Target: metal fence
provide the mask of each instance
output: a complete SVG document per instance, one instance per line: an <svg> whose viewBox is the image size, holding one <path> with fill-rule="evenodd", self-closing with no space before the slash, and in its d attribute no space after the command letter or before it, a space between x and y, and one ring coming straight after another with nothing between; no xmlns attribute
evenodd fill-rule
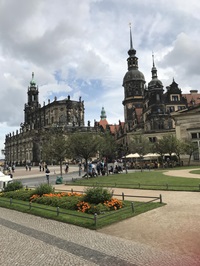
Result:
<svg viewBox="0 0 200 266"><path fill-rule="evenodd" d="M50 209L39 206L33 206L31 202L27 203L28 202L18 202L11 198L10 199L2 197L0 197L0 202L10 203L9 204L11 208L13 204L27 207L29 211L34 208L35 209L39 209L47 211L54 213L56 213L56 216L59 216L59 214L62 214L77 217L81 219L84 219L93 220L96 228L98 220L104 219L108 217L116 214L116 211L110 212L105 214L97 215L97 213L96 213L91 217L83 216L75 213L73 214L66 211L61 211L59 207L55 207L55 209L53 209L53 207ZM149 200L144 202L136 203L133 201L129 202L132 203L127 207L117 210L118 214L120 212L128 211L127 210L128 207L133 214L135 212L137 207L156 201L159 201L159 203L162 203L162 197L161 193L158 197L148 196L141 196L125 195L122 191L122 194L111 194L114 196L122 197L122 201L124 201L126 197L127 198L140 198L151 199ZM83 191L75 191L73 189L69 190L62 190L62 192L65 192L69 191L73 193L73 192L84 193Z"/></svg>
<svg viewBox="0 0 200 266"><path fill-rule="evenodd" d="M161 190L169 190L174 188L176 191L176 188L192 188L195 190L199 190L200 192L200 183L197 185L174 185L166 183L167 184L149 184L135 183L129 184L131 183L106 183L96 182L92 184L92 186L96 186L113 187L128 188L139 189L147 187L160 187ZM76 180L78 180L80 185L83 184L85 185L85 183L80 181L80 179L76 179L72 178L72 182L76 182Z"/></svg>

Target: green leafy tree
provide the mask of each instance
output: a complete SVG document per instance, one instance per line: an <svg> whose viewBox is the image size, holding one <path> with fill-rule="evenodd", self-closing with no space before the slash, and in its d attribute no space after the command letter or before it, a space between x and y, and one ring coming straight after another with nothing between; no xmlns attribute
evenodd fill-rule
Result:
<svg viewBox="0 0 200 266"><path fill-rule="evenodd" d="M104 157L106 158L106 165L110 162L112 162L114 158L115 160L118 154L119 146L116 142L113 136L108 131L101 135L101 136L99 140L99 154L101 158ZM107 168L107 176L108 174L108 166Z"/></svg>
<svg viewBox="0 0 200 266"><path fill-rule="evenodd" d="M177 137L171 134L169 134L165 136L164 135L162 139L160 139L155 143L154 144L154 152L155 152L160 154L162 159L162 164L163 162L163 157L165 154L169 154L170 160L171 160L173 152L174 153L176 153L178 157L179 155L179 161L180 159L180 155L182 151L181 142L176 138Z"/></svg>
<svg viewBox="0 0 200 266"><path fill-rule="evenodd" d="M131 141L130 140L129 148L130 152L134 153L138 153L140 157L141 161L143 157L143 156L148 153L152 151L152 145L148 139L145 136L141 135L135 135ZM141 171L142 169L142 164L141 166Z"/></svg>
<svg viewBox="0 0 200 266"><path fill-rule="evenodd" d="M65 136L62 131L58 131L58 130L54 132L49 132L44 135L42 147L43 161L49 162L53 162L55 161L59 163L60 167L60 173L62 177L62 165L64 160L65 160L69 153L69 144Z"/></svg>
<svg viewBox="0 0 200 266"><path fill-rule="evenodd" d="M188 155L189 155L188 163L188 167L190 164L192 155L194 154L192 153L198 152L198 143L196 142L192 142L192 140L186 139L185 139L183 143L184 143L183 148L184 153Z"/></svg>
<svg viewBox="0 0 200 266"><path fill-rule="evenodd" d="M117 157L118 149L119 149L118 145L115 140L113 136L108 132L104 132L106 133L102 135L101 136L99 140L100 141L99 146L99 151L100 157L107 157L105 158L109 161L111 161Z"/></svg>
<svg viewBox="0 0 200 266"><path fill-rule="evenodd" d="M146 154L150 152L152 150L152 146L150 142L145 136L141 135L135 135L132 139L129 145L129 148L130 152L134 153L138 153L139 154L141 158Z"/></svg>
<svg viewBox="0 0 200 266"><path fill-rule="evenodd" d="M174 153L175 152L178 158L179 164L180 166L181 164L181 162L180 155L184 153L184 142L182 140L176 139L176 144L175 149Z"/></svg>
<svg viewBox="0 0 200 266"><path fill-rule="evenodd" d="M99 147L99 136L88 132L84 133L83 132L81 133L75 133L69 136L68 140L70 151L71 156L74 158L80 158L85 160L87 172L88 170L88 160L92 157L93 157L97 154Z"/></svg>

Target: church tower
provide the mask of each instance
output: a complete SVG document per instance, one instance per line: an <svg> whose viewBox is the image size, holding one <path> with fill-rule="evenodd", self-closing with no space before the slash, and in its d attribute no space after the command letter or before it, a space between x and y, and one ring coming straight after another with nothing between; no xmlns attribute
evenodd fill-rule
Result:
<svg viewBox="0 0 200 266"><path fill-rule="evenodd" d="M34 121L34 117L36 112L40 107L39 102L39 93L38 88L34 79L34 72L32 72L32 78L30 82L30 87L29 85L27 94L28 98L28 102L25 104L25 108L24 110L25 114L25 118L24 121L25 125L32 125L30 124Z"/></svg>
<svg viewBox="0 0 200 266"><path fill-rule="evenodd" d="M133 47L132 37L131 26L130 29L130 48L128 52L129 57L127 59L128 70L125 75L124 77L122 86L124 87L124 99L122 103L124 106L124 115L126 126L128 131L133 131L134 129L142 126L142 112L144 96L145 84L145 79L143 73L138 70L138 59L136 56L136 51Z"/></svg>

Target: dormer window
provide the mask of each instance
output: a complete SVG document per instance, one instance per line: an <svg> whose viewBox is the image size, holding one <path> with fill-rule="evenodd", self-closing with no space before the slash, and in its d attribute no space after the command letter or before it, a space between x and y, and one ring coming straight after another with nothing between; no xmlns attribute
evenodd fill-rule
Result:
<svg viewBox="0 0 200 266"><path fill-rule="evenodd" d="M172 101L179 101L179 95L172 95L171 98Z"/></svg>

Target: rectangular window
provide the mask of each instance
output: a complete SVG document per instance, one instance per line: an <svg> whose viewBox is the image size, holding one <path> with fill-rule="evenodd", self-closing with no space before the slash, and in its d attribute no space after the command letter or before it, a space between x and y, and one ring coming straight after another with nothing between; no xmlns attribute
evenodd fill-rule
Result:
<svg viewBox="0 0 200 266"><path fill-rule="evenodd" d="M172 95L172 101L179 101L179 99L178 95Z"/></svg>
<svg viewBox="0 0 200 266"><path fill-rule="evenodd" d="M156 137L149 137L149 141L152 143L155 143L157 139Z"/></svg>
<svg viewBox="0 0 200 266"><path fill-rule="evenodd" d="M193 139L197 139L198 137L197 138L197 133L191 133L192 140Z"/></svg>
<svg viewBox="0 0 200 266"><path fill-rule="evenodd" d="M174 106L169 106L167 110L169 113L170 111L170 113L175 111L175 110Z"/></svg>
<svg viewBox="0 0 200 266"><path fill-rule="evenodd" d="M178 106L178 110L182 110L185 109L185 106Z"/></svg>

